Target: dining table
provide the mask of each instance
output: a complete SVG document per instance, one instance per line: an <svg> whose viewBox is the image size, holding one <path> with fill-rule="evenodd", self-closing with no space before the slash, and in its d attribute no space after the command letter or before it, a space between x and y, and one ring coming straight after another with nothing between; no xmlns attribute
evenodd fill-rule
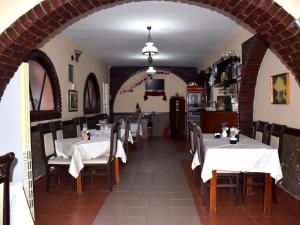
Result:
<svg viewBox="0 0 300 225"><path fill-rule="evenodd" d="M205 133L203 136L203 141L205 150L204 161L202 168L201 177L204 183L210 180L210 213L216 213L216 195L217 175L217 171L253 172L264 173L265 175L264 208L264 212L270 212L271 208L272 183L271 176L277 182L283 178L279 157L277 149L251 138L241 134L237 143L233 144L230 143L230 138L228 137L215 138L214 134ZM194 155L191 167L194 169L201 164L197 152Z"/></svg>
<svg viewBox="0 0 300 225"><path fill-rule="evenodd" d="M80 173L84 166L84 160L89 159L96 158L110 153L110 129L109 127L104 131L90 130L91 134L90 140L84 140L80 137L63 139L59 139L55 140L55 147L57 155L64 158L71 158L71 161L68 172L76 179L76 187L77 193L82 193L81 177ZM120 180L119 169L119 157L123 163L126 163L127 157L120 137L117 141L117 149L114 162L116 183L118 184ZM121 136L122 138L122 128L121 130ZM124 137L125 131L123 135Z"/></svg>

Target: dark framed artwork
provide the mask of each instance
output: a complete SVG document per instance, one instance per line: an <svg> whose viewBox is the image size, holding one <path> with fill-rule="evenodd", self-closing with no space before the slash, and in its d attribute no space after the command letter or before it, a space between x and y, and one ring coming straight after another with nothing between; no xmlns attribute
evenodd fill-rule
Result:
<svg viewBox="0 0 300 225"><path fill-rule="evenodd" d="M74 111L78 111L78 92L73 90L69 90L68 95L69 106L69 110L70 112Z"/></svg>
<svg viewBox="0 0 300 225"><path fill-rule="evenodd" d="M68 74L69 82L74 83L74 66L70 64L68 66Z"/></svg>
<svg viewBox="0 0 300 225"><path fill-rule="evenodd" d="M271 103L274 104L289 104L289 90L290 92L289 74L287 73L284 73L280 74L271 76Z"/></svg>

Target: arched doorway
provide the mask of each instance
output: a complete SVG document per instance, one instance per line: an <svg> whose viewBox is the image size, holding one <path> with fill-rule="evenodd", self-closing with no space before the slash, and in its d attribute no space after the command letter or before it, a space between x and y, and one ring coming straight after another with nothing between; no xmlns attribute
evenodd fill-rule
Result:
<svg viewBox="0 0 300 225"><path fill-rule="evenodd" d="M91 10L102 9L117 4L121 4L125 1L103 1L99 0L91 1L81 0L73 1L69 0L61 1L44 0L18 19L0 35L0 96L2 96L10 79L24 58L30 51L47 38L55 31L71 20L84 15ZM191 4L196 4L200 6L207 7L226 15L229 15L237 21L247 25L254 30L261 36L262 40L268 44L291 70L295 76L296 80L300 81L300 53L299 49L300 35L300 30L296 24L293 17L287 12L282 7L272 0L242 0L238 1L234 0L201 0L197 1L187 1ZM248 83L256 83L256 76L245 74ZM250 93L241 91L240 99L247 98L245 94ZM250 101L245 108L241 108L242 112L253 105ZM249 91L254 93L254 88ZM242 116L239 120L243 120Z"/></svg>

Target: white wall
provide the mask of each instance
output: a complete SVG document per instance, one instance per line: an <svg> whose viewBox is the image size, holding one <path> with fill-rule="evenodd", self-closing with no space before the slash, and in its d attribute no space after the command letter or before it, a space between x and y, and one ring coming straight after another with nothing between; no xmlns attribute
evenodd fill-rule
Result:
<svg viewBox="0 0 300 225"><path fill-rule="evenodd" d="M254 103L253 107L254 111L253 117L254 121L258 120L267 121L271 123L275 123L284 124L290 127L296 128L300 129L300 119L299 115L300 111L300 89L294 77L288 69L284 66L276 55L270 50L268 50L265 55L259 71L256 85ZM271 100L270 96L271 92L270 81L270 76L278 74L284 73L289 71L290 77L290 103L286 105L280 105L270 104Z"/></svg>
<svg viewBox="0 0 300 225"><path fill-rule="evenodd" d="M109 82L109 75L108 66L103 63L98 59L90 54L75 43L70 40L63 35L59 34L50 40L42 46L39 49L47 54L54 66L56 70L59 81L61 94L62 108L62 120L66 120L71 119L75 117L83 115L83 94L86 78L88 74L92 72L96 75L99 85L101 98L102 98L102 87L103 89L102 81ZM74 65L75 74L74 78L76 89L74 90L78 91L78 112L68 112L68 92L71 88L71 84L68 80L68 65L70 64ZM83 51L82 55L80 57L79 62L71 61L71 55L74 54L74 49L79 49ZM33 125L37 123L32 123Z"/></svg>
<svg viewBox="0 0 300 225"><path fill-rule="evenodd" d="M9 152L14 152L17 160L14 163L15 167L12 166L11 168L13 172L13 181L23 183L23 171L21 143L21 124L20 93L20 74L18 70L13 77L7 87L1 99L0 106L0 122L1 126L0 133L0 155L3 155Z"/></svg>
<svg viewBox="0 0 300 225"><path fill-rule="evenodd" d="M230 51L235 51L241 58L242 60L242 46L241 48L242 43L249 39L250 37L254 35L253 33L242 27L241 26L241 30L235 34L234 33L230 39L225 41L224 44L219 50L208 55L205 61L201 63L201 70L204 70L210 66L210 67L218 60L224 55L228 53Z"/></svg>
<svg viewBox="0 0 300 225"><path fill-rule="evenodd" d="M131 112L135 112L136 103L139 103L140 107L143 112L150 112L154 111L159 112L169 112L169 101L170 97L175 95L177 92L180 96L184 96L186 99L186 83L178 77L171 73L167 75L155 75L155 79L165 79L165 90L167 101L163 101L161 96L149 96L145 102L143 97L145 92L145 82L133 89L133 92L129 92L120 94L120 90L122 90L127 87L139 80L145 76L145 72L140 72L133 76L124 83L120 89L116 97L114 105L114 113Z"/></svg>

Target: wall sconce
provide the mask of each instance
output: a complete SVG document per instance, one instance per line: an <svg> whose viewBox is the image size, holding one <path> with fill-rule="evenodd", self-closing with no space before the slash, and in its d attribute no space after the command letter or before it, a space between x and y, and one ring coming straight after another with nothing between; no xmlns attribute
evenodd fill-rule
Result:
<svg viewBox="0 0 300 225"><path fill-rule="evenodd" d="M82 53L82 51L80 50L75 49L74 51L74 55L71 55L71 59L73 62L74 58L76 62L78 62L80 57Z"/></svg>

